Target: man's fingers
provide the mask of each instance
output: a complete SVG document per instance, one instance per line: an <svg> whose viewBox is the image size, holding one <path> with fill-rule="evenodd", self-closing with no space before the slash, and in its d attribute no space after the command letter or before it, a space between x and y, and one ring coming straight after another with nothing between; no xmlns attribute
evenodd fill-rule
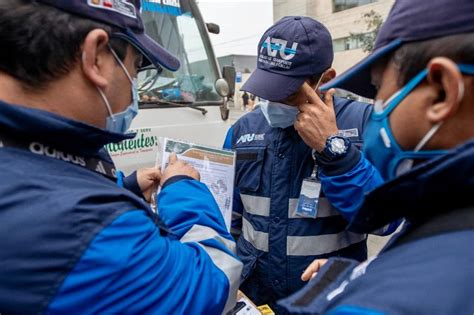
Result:
<svg viewBox="0 0 474 315"><path fill-rule="evenodd" d="M327 259L316 259L309 265L303 273L301 277L302 281L307 281L315 277L318 271L319 272L321 267L327 262Z"/></svg>
<svg viewBox="0 0 474 315"><path fill-rule="evenodd" d="M306 82L305 82L302 87L302 91L303 91L309 103L314 104L324 104L324 103L314 89Z"/></svg>
<svg viewBox="0 0 474 315"><path fill-rule="evenodd" d="M321 101L318 95L310 85L306 82L305 82L302 87L302 90L306 97L309 103L316 104Z"/></svg>
<svg viewBox="0 0 474 315"><path fill-rule="evenodd" d="M307 281L311 279L312 274L318 271L319 269L319 260L315 260L306 268L301 277L302 281Z"/></svg>
<svg viewBox="0 0 474 315"><path fill-rule="evenodd" d="M161 170L158 168L150 168L149 170L149 174L150 178L154 181L159 181L161 177Z"/></svg>
<svg viewBox="0 0 474 315"><path fill-rule="evenodd" d="M333 108L334 107L333 102L333 98L336 91L335 89L330 89L325 95L324 97L325 101L324 101L327 106L331 108Z"/></svg>
<svg viewBox="0 0 474 315"><path fill-rule="evenodd" d="M201 177L200 179L200 173L196 170L194 170L194 176L191 176L194 178L199 181L200 181Z"/></svg>
<svg viewBox="0 0 474 315"><path fill-rule="evenodd" d="M177 162L178 159L176 153L174 153L174 152L170 154L169 159L169 164L173 164Z"/></svg>

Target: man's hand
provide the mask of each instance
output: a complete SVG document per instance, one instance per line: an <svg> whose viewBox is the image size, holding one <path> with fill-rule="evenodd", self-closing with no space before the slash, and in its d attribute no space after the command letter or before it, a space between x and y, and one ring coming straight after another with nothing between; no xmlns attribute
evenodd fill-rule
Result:
<svg viewBox="0 0 474 315"><path fill-rule="evenodd" d="M336 90L332 89L325 94L325 101L323 102L315 91L306 83L302 86L303 91L306 96L306 102L297 105L300 112L294 125L295 128L306 144L318 152L320 152L324 149L327 138L330 136L338 134L338 129L336 123L336 117L333 105L333 96Z"/></svg>
<svg viewBox="0 0 474 315"><path fill-rule="evenodd" d="M304 281L308 281L316 276L318 272L319 272L321 268L327 261L327 259L316 259L309 265L303 273L301 277L301 280Z"/></svg>
<svg viewBox="0 0 474 315"><path fill-rule="evenodd" d="M137 170L137 176L136 174L138 184L146 201L151 203L151 194L156 188L159 183L162 176L160 169L156 168L144 168Z"/></svg>
<svg viewBox="0 0 474 315"><path fill-rule="evenodd" d="M200 180L200 176L199 172L190 165L188 163L178 160L176 154L172 153L169 158L169 163L167 167L164 171L161 180L160 185L163 185L166 181L172 177L182 175L191 177L197 180Z"/></svg>

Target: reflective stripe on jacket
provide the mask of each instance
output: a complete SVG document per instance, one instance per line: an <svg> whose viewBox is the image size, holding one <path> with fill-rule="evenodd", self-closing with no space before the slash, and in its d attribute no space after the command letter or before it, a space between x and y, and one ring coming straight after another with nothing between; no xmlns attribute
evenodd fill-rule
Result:
<svg viewBox="0 0 474 315"><path fill-rule="evenodd" d="M313 259L334 256L342 256L362 260L366 258L366 235L353 233L346 231L347 222L335 209L330 206L326 198L321 198L317 219L301 218L295 212L303 179L310 176L314 166L311 148L306 145L293 127L283 129L270 127L260 109L258 108L244 116L230 129L225 144L237 152L236 179L236 194L234 200L234 215L233 226L234 230L241 230L241 236L238 241L238 254L244 263L242 278L244 291L259 304L268 303L291 293L300 288L303 284L300 278L302 272ZM339 130L351 130L353 135L350 139L355 145L360 146L364 125L370 111L370 105L337 98L335 98L335 108Z"/></svg>

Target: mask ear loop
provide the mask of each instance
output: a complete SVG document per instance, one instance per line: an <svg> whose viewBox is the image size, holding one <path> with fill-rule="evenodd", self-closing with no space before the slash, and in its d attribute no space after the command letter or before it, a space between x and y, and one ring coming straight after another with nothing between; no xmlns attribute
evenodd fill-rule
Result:
<svg viewBox="0 0 474 315"><path fill-rule="evenodd" d="M420 151L439 129L442 126L443 122L439 122L438 124L434 125L431 129L423 138L419 143L414 149L414 153ZM464 82L461 79L458 86L458 102L461 102L464 96L465 90Z"/></svg>
<svg viewBox="0 0 474 315"><path fill-rule="evenodd" d="M110 51L116 60L117 62L121 67L132 85L135 90L139 89L138 88L137 78L132 78L125 66L116 53L112 47L108 43L108 47ZM138 95L136 95L132 90L132 100L134 104L136 104L138 100Z"/></svg>
<svg viewBox="0 0 474 315"><path fill-rule="evenodd" d="M324 101L324 94L319 95L319 88L321 83L324 76L328 70L327 70L323 72L320 77L318 81L314 90L319 97Z"/></svg>
<svg viewBox="0 0 474 315"><path fill-rule="evenodd" d="M108 47L114 57L121 67L125 73L130 82L131 83L133 84L134 82L128 71L125 66L116 53L108 43Z"/></svg>
<svg viewBox="0 0 474 315"><path fill-rule="evenodd" d="M110 104L103 91L98 87L96 87L102 99L105 104L108 111L109 115L113 121L114 122L116 122L115 116L112 111L111 108Z"/></svg>
<svg viewBox="0 0 474 315"><path fill-rule="evenodd" d="M113 122L115 122L116 121L109 102L106 97L104 93L100 88L96 86L96 88L100 95L105 105L110 117L112 118ZM86 52L84 51L83 50L81 58L83 63L85 63L86 57Z"/></svg>
<svg viewBox="0 0 474 315"><path fill-rule="evenodd" d="M465 88L464 81L461 79L458 86L458 102L460 103L464 97L465 92Z"/></svg>
<svg viewBox="0 0 474 315"><path fill-rule="evenodd" d="M413 151L416 152L420 151L426 144L434 135L439 129L442 126L443 122L439 122L430 129L430 130L422 139L414 149Z"/></svg>

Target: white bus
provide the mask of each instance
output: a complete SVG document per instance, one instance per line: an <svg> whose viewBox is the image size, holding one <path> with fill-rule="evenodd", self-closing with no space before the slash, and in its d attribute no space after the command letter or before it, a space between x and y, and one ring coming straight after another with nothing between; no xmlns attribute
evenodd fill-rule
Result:
<svg viewBox="0 0 474 315"><path fill-rule="evenodd" d="M125 141L119 144L110 144L107 148L118 168L127 173L138 168L153 166L156 154L158 137L170 137L211 146L220 147L223 143L226 132L229 127L228 118L227 96L233 93L235 70L227 67L227 81L223 79L211 45L208 32L219 33L218 25L204 23L196 2L192 0L143 0L142 5L142 16L147 34L153 38L169 51L179 58L181 65L178 71L172 72L165 69L141 71L139 75L140 110L130 129L137 132L135 139Z"/></svg>

